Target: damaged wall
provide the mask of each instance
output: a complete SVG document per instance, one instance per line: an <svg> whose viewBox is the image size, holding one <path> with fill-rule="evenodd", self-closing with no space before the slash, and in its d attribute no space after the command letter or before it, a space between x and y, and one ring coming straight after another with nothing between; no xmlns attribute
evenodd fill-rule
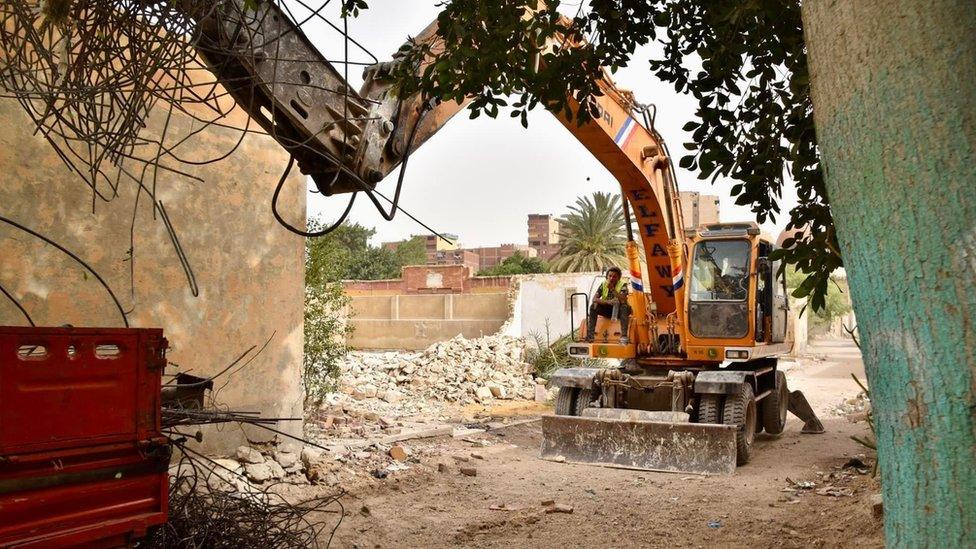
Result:
<svg viewBox="0 0 976 549"><path fill-rule="evenodd" d="M162 327L171 345L169 360L198 376L216 373L254 344L259 348L271 337L266 349L239 375L217 380L217 401L236 410L256 410L267 416L302 416L301 373L303 333L303 240L277 225L270 213L270 196L288 157L269 136L249 134L233 154L221 162L190 168L204 182L194 183L161 174L155 186L184 249L200 292L195 298L161 219L153 219L150 200L144 192L136 209L135 184L121 185L119 196L109 203L98 202L92 212L92 191L67 168L44 138L33 134L33 125L15 100L0 101L0 214L46 235L84 259L107 281L127 310L132 327ZM0 283L18 299L38 325L122 326L122 319L106 292L85 270L58 250L21 231L0 222ZM190 151L195 158L213 157L233 148L241 133L212 127L196 141L199 149ZM279 205L284 217L303 226L305 208L304 179L294 170ZM240 428L204 431L208 449L219 452L231 451L243 440ZM23 315L0 294L0 325L27 325ZM134 276L130 282L130 229L134 225ZM189 127L190 120L175 116L169 123ZM252 440L268 438L264 430L247 433ZM278 427L300 433L299 421Z"/></svg>
<svg viewBox="0 0 976 549"><path fill-rule="evenodd" d="M518 337L541 336L544 341L547 336L552 341L571 332L571 307L573 307L573 319L578 326L586 316L586 300L580 296L571 304L570 297L573 293L581 292L591 296L604 278L601 273L590 273L556 273L521 275L514 277L519 288L513 306L513 313L504 333Z"/></svg>
<svg viewBox="0 0 976 549"><path fill-rule="evenodd" d="M353 329L346 342L351 348L360 350L397 349L421 350L436 342L448 340L460 334L466 338L475 338L496 333L502 327L509 315L509 306L507 294L502 292L477 294L397 295L387 296L352 296L350 306L352 313L349 322Z"/></svg>

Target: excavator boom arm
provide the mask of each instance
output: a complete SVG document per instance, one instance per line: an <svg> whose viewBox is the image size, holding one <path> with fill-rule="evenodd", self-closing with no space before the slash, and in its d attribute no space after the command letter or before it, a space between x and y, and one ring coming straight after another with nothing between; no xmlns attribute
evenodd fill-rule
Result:
<svg viewBox="0 0 976 549"><path fill-rule="evenodd" d="M312 177L323 195L371 190L417 148L442 127L466 103L426 101L418 95L398 98L392 91L391 73L397 61L378 63L365 69L365 82L358 93L351 89L344 76L323 56L300 29L274 2L260 2L252 9L245 9L245 0L231 0L236 9L208 10L188 13L196 20L200 55L242 107L295 158L302 172ZM592 120L580 126L575 117L554 113L566 127L618 181L634 215L646 256L648 285L644 287L635 249L630 255L634 290L646 291L659 314L680 314L683 255L683 226L672 167L665 143L645 116L642 124L632 94L617 88L606 71L599 83L603 95L588 100L587 105L571 104L574 110L586 109ZM425 42L435 56L439 49L436 21L411 40L415 43ZM575 47L562 40L546 47Z"/></svg>

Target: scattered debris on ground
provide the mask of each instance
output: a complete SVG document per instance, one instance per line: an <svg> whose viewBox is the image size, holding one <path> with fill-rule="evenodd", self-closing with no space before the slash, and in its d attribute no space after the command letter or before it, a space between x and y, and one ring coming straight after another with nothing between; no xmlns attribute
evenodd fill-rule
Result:
<svg viewBox="0 0 976 549"><path fill-rule="evenodd" d="M877 480L870 474L876 458L849 438L868 428L836 416L826 421L830 438L816 440L799 435L795 420L780 439L756 441L763 446L755 463L743 468L731 477L683 476L579 466L538 460L539 426L520 416L531 406L533 418L546 410L531 401L495 398L482 404L473 398L469 405L426 397L426 389L406 382L395 385L402 398L392 403L375 396L358 400L343 392L341 403L326 404L307 424L313 444L297 452L283 443L245 447L223 463L248 477L248 467L266 464L273 478L278 466L287 473L283 479L254 480L263 475L231 481L238 493L283 488L298 501L313 494L345 492L346 512L336 540L338 546L512 546L571 545L591 534L591 516L602 522L611 533L668 545L735 546L780 535L786 547L828 546L838 533L871 547L881 545L881 509ZM824 393L817 410L825 412L840 395L854 395L846 379L838 379L835 392ZM302 470L310 485L287 485L295 469ZM791 380L801 387L809 365L802 362ZM646 514L649 505L667 512L651 521ZM412 415L398 415L400 410L420 410ZM674 522L678 515L696 520Z"/></svg>
<svg viewBox="0 0 976 549"><path fill-rule="evenodd" d="M366 452L375 446L386 453L397 442L448 435L462 437L484 432L492 418L485 415L480 419L471 412L471 406L483 410L505 403L544 403L554 398L555 389L547 389L545 379L534 377L531 365L523 361L525 340L509 336L496 335L467 340L461 336L433 345L421 352L351 352L344 358L338 391L328 396L319 409L310 413L305 426L307 437L341 453L347 450Z"/></svg>
<svg viewBox="0 0 976 549"><path fill-rule="evenodd" d="M866 419L871 411L871 402L868 396L863 392L861 392L853 397L847 398L843 400L829 410L830 414L846 417L853 422L862 421Z"/></svg>
<svg viewBox="0 0 976 549"><path fill-rule="evenodd" d="M152 529L147 538L139 543L139 547L160 548L233 547L265 547L288 548L328 547L345 513L341 499L345 493L334 490L298 498L286 498L282 493L289 485L281 483L287 475L272 476L269 471L282 470L281 461L288 462L291 458L269 458L249 447L242 447L237 451L240 461L229 459L212 460L181 445L181 458L170 467L169 520L161 527ZM261 474L251 475L255 468L260 468ZM295 463L301 463L296 454Z"/></svg>

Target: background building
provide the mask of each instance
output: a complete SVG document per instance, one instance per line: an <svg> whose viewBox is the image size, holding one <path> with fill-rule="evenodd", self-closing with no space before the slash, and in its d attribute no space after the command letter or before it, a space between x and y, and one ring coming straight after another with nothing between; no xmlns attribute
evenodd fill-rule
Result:
<svg viewBox="0 0 976 549"><path fill-rule="evenodd" d="M463 265L469 267L471 273L476 273L482 268L479 255L471 250L457 249L453 250L445 250L430 252L427 253L427 265Z"/></svg>
<svg viewBox="0 0 976 549"><path fill-rule="evenodd" d="M558 220L551 214L529 214L527 223L528 227L528 245L536 251L536 256L545 261L549 261L554 256L558 253L560 246L560 238L558 232L560 228Z"/></svg>
<svg viewBox="0 0 976 549"><path fill-rule="evenodd" d="M526 245L512 244L504 244L494 247L489 247L471 248L465 249L478 255L480 263L480 269L487 269L495 266L503 262L504 260L518 252L527 257L533 258L538 256L536 249Z"/></svg>
<svg viewBox="0 0 976 549"><path fill-rule="evenodd" d="M703 224L710 224L720 222L720 201L718 196L712 195L703 195L698 192L692 191L680 191L680 200L682 211L682 217L687 228L693 228Z"/></svg>
<svg viewBox="0 0 976 549"><path fill-rule="evenodd" d="M436 251L455 250L459 249L459 238L457 234L443 233L444 239L434 235L425 235L426 248L428 252Z"/></svg>

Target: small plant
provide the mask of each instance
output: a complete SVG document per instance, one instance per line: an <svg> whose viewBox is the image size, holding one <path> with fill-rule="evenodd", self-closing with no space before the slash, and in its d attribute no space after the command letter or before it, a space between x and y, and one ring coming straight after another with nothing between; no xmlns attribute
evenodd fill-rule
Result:
<svg viewBox="0 0 976 549"><path fill-rule="evenodd" d="M873 417L873 409L869 409L866 418L871 434L867 437L860 437L855 435L851 435L851 439L872 451L877 452L876 432ZM851 376L864 393L870 403L870 391L852 372ZM876 458L872 470L872 476L876 476L878 469L878 461Z"/></svg>
<svg viewBox="0 0 976 549"><path fill-rule="evenodd" d="M571 366L592 367L599 362L595 359L580 359L569 356L567 346L574 341L575 331L560 337L552 342L549 324L547 319L544 335L534 332L529 335L534 341L535 345L527 347L527 361L534 365L537 376L549 379L553 372L559 368Z"/></svg>

